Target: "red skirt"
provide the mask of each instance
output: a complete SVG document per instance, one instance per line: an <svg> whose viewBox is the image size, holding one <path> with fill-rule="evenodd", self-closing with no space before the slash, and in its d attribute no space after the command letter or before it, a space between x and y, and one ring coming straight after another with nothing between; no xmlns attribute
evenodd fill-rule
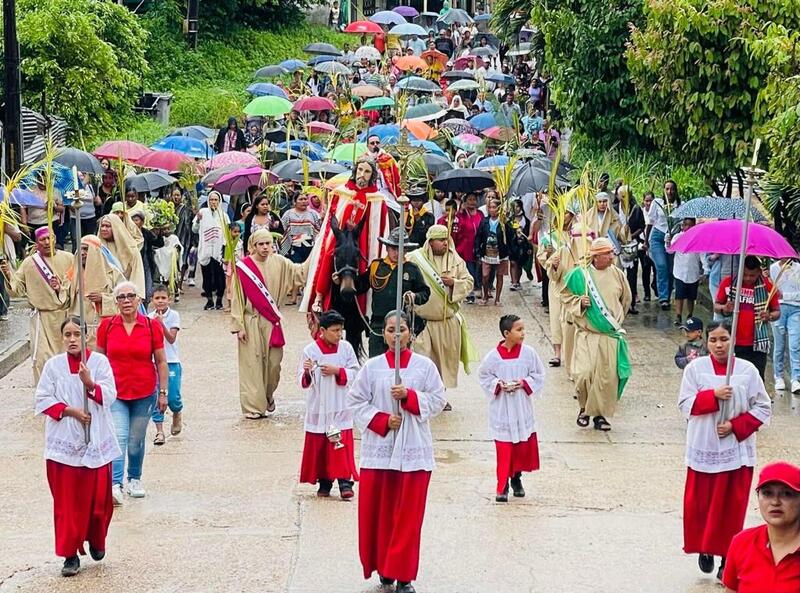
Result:
<svg viewBox="0 0 800 593"><path fill-rule="evenodd" d="M538 470L540 465L537 434L533 433L526 441L515 443L500 441L495 441L497 462L497 493L504 492L511 477L520 472L529 472Z"/></svg>
<svg viewBox="0 0 800 593"><path fill-rule="evenodd" d="M354 458L354 450L353 429L341 430L343 448L335 449L325 434L306 432L300 474L300 483L316 484L320 480L327 480L332 481L338 479L359 480Z"/></svg>
<svg viewBox="0 0 800 593"><path fill-rule="evenodd" d="M418 574L421 533L431 472L427 471L404 472L362 468L359 496L359 551L365 579L369 579L375 570L380 576L406 582L414 581Z"/></svg>
<svg viewBox="0 0 800 593"><path fill-rule="evenodd" d="M752 481L753 467L742 467L736 470L713 474L700 472L687 468L684 502L684 552L688 554L701 553L726 557L732 538L743 529Z"/></svg>
<svg viewBox="0 0 800 593"><path fill-rule="evenodd" d="M106 551L105 542L108 529L113 513L112 489L112 475L110 463L98 468L74 467L50 460L46 460L47 477L54 503L55 551L57 555L66 558L85 553L83 545L86 540L95 550Z"/></svg>

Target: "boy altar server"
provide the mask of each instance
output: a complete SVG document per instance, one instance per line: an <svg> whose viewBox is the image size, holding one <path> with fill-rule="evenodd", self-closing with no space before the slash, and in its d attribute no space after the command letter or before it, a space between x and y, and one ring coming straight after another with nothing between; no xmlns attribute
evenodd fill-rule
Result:
<svg viewBox="0 0 800 593"><path fill-rule="evenodd" d="M348 409L346 399L348 388L356 376L359 366L353 347L347 342L341 340L345 318L337 312L332 310L322 314L319 319L320 330L317 339L305 347L298 372L299 381L306 394L305 439L300 475L300 483L319 484L317 496L329 498L334 479L338 480L339 492L342 499L353 498L353 479L358 479L354 457L353 426L352 411Z"/></svg>
<svg viewBox="0 0 800 593"><path fill-rule="evenodd" d="M479 370L479 380L489 401L489 433L495 441L497 458L497 477L496 502L508 502L509 478L514 497L525 497L521 479L522 472L539 470L540 465L532 394L540 392L544 383L545 371L543 363L533 348L524 344L525 330L523 321L517 315L504 315L500 320L499 325L503 340L486 355Z"/></svg>

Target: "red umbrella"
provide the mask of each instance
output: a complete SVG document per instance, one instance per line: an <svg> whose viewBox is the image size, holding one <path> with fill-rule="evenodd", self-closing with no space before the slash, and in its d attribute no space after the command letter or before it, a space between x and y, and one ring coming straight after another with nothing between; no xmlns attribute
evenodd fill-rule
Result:
<svg viewBox="0 0 800 593"><path fill-rule="evenodd" d="M502 127L498 126L493 126L483 131L482 134L487 137L495 140L502 141L507 141L511 140L514 136L516 132L513 128Z"/></svg>
<svg viewBox="0 0 800 593"><path fill-rule="evenodd" d="M383 33L383 29L376 23L369 21L354 21L348 25L344 30L345 33L366 34L379 34Z"/></svg>
<svg viewBox="0 0 800 593"><path fill-rule="evenodd" d="M330 110L335 110L335 105L330 99L323 97L313 96L311 97L303 97L299 99L294 103L293 108L296 111L309 111L314 112Z"/></svg>
<svg viewBox="0 0 800 593"><path fill-rule="evenodd" d="M328 123L315 121L308 124L308 127L311 132L320 134L325 133L333 133L337 131L336 126Z"/></svg>
<svg viewBox="0 0 800 593"><path fill-rule="evenodd" d="M206 169L209 170L235 165L239 165L239 168L256 167L260 165L260 160L254 155L246 152L232 151L228 151L215 156L205 162Z"/></svg>
<svg viewBox="0 0 800 593"><path fill-rule="evenodd" d="M221 177L214 185L214 189L222 193L232 195L240 195L246 193L249 188L255 186L261 188L265 187L269 183L274 183L278 181L277 176L265 169L258 167L252 167L231 172Z"/></svg>
<svg viewBox="0 0 800 593"><path fill-rule="evenodd" d="M142 167L154 169L162 169L170 172L179 171L184 163L193 163L193 159L182 153L172 150L164 150L162 151L154 151L144 155L137 160L136 164Z"/></svg>
<svg viewBox="0 0 800 593"><path fill-rule="evenodd" d="M93 154L98 158L121 159L135 163L143 156L152 152L150 148L141 144L130 141L110 141L103 144L95 150Z"/></svg>

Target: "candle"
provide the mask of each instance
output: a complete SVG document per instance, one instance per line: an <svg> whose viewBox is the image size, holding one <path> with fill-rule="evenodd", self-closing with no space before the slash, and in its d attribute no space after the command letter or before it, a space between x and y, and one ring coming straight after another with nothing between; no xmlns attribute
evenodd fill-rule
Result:
<svg viewBox="0 0 800 593"><path fill-rule="evenodd" d="M77 168L74 164L72 168L72 173L74 185L74 191L77 195L79 188L78 175Z"/></svg>

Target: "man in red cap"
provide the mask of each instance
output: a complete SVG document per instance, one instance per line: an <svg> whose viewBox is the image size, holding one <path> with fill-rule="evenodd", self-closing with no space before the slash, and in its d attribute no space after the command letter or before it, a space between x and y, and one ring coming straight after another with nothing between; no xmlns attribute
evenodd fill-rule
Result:
<svg viewBox="0 0 800 593"><path fill-rule="evenodd" d="M800 590L800 467L780 461L765 466L760 474L757 489L759 508L766 524L742 531L731 542L722 580L728 590L740 593L752 593L766 591L773 593L794 593Z"/></svg>

